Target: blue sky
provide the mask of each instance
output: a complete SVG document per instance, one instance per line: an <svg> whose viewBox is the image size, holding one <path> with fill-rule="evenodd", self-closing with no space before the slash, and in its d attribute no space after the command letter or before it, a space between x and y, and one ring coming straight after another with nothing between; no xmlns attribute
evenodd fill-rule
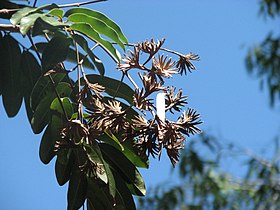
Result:
<svg viewBox="0 0 280 210"><path fill-rule="evenodd" d="M276 28L276 21L266 20L258 16L258 0L248 1L238 0L224 1L226 0L201 1L177 0L173 1L161 0L147 1L111 0L90 6L105 13L119 24L131 43L152 38L158 39L166 38L165 47L184 53L192 52L200 55L201 60L195 63L197 70L185 77L176 77L170 80L170 84L183 88L184 93L189 96L189 107L195 108L202 116L204 123L201 127L205 132L210 132L220 137L226 142L233 142L240 146L247 148L262 155L263 149L269 150L272 146L272 141L275 136L280 134L279 106L273 109L269 108L269 98L266 90L261 92L258 80L248 75L246 71L244 59L248 48L264 39L269 31ZM16 118L8 119L1 104L0 109L0 165L1 169L0 178L0 198L1 208L8 210L23 209L57 210L66 209L66 195L67 185L61 187L57 184L54 172L54 160L49 165L45 165L40 162L38 152L41 136L33 134L27 120L23 108ZM152 160L149 170L141 170L148 188L154 184L168 179L171 165L168 159L164 156L160 162ZM115 70L113 64L108 61L107 68L108 75ZM235 167L235 163L228 163L228 168ZM38 0L39 5L49 2ZM59 1L59 3L67 3L75 1ZM197 141L196 136L189 141Z"/></svg>

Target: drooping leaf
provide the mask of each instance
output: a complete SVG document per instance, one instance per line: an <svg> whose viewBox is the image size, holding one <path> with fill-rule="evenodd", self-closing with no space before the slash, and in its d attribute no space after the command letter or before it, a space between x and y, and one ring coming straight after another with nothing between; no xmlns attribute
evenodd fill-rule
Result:
<svg viewBox="0 0 280 210"><path fill-rule="evenodd" d="M79 171L80 170L77 170L73 171L70 178L67 196L68 205L67 208L69 210L76 210L80 208L83 205L86 198L87 190L87 181L86 176Z"/></svg>
<svg viewBox="0 0 280 210"><path fill-rule="evenodd" d="M70 47L68 53L66 60L67 61L71 62L72 63L77 63L76 54L76 53L75 49L74 49ZM88 58L89 57L85 57L85 55L80 52L79 53L79 58L84 58L83 65L86 68L95 70L93 69L95 69L93 64L92 64ZM45 48L47 45L48 44L44 42L40 42L35 44L39 52L42 53ZM33 49L35 48L31 47L32 50L35 50Z"/></svg>
<svg viewBox="0 0 280 210"><path fill-rule="evenodd" d="M35 134L41 133L44 128L48 123L50 121L51 115L50 108L51 104L56 97L54 90L49 92L48 92L40 102L38 106L37 106L33 116L31 122L32 129ZM60 82L56 87L56 89L60 97L69 97L72 91L70 84L64 82Z"/></svg>
<svg viewBox="0 0 280 210"><path fill-rule="evenodd" d="M92 75L87 75L87 79L92 83L97 83L105 87L105 92L110 95L113 96L124 99L131 104L133 103L133 99L134 91L126 84L115 79L103 76L91 74Z"/></svg>
<svg viewBox="0 0 280 210"><path fill-rule="evenodd" d="M120 53L116 50L110 42L100 37L99 33L91 27L92 26L86 23L75 23L70 26L70 29L77 31L87 36L87 37L100 44L101 47L117 62L120 62L121 56L120 58Z"/></svg>
<svg viewBox="0 0 280 210"><path fill-rule="evenodd" d="M76 23L85 23L89 24L92 28L98 32L98 33L106 36L115 42L116 42L124 51L125 47L123 43L120 39L118 35L115 30L114 30L101 20L95 18L85 14L80 13L77 13L70 15L68 18L69 21Z"/></svg>
<svg viewBox="0 0 280 210"><path fill-rule="evenodd" d="M74 111L72 103L68 97L63 97L65 98L60 98L60 100L62 104L63 108L62 108L58 98L55 98L52 102L50 108L51 109L53 113L61 114L64 115L64 110L67 115L67 118L71 118L71 117L74 112ZM64 95L70 95L70 92L68 92ZM61 85L60 83L59 85ZM59 89L59 86L58 87Z"/></svg>
<svg viewBox="0 0 280 210"><path fill-rule="evenodd" d="M62 19L62 18L64 15L64 11L63 10L58 8L55 8L51 10L47 13L49 14L57 17L61 19Z"/></svg>
<svg viewBox="0 0 280 210"><path fill-rule="evenodd" d="M61 150L57 155L57 157L55 165L55 172L58 184L61 186L63 186L70 178L73 165L75 160L72 150Z"/></svg>
<svg viewBox="0 0 280 210"><path fill-rule="evenodd" d="M3 84L4 70L6 70L2 67L6 64L5 63L4 59L0 59L0 68L1 66L0 71L0 97L2 94ZM0 57L3 58L5 57L6 50L4 44L4 39L1 32L0 33Z"/></svg>
<svg viewBox="0 0 280 210"><path fill-rule="evenodd" d="M127 38L126 38L121 30L121 29L116 23L106 16L100 12L86 8L75 8L68 10L65 14L66 18L72 14L80 13L95 18L104 22L105 23L115 31L123 42L128 43Z"/></svg>
<svg viewBox="0 0 280 210"><path fill-rule="evenodd" d="M133 193L140 196L144 196L146 192L145 185L143 179L141 175L137 169L122 153L122 152L107 144L99 144L100 148L105 159L120 175L129 186L130 183L133 187Z"/></svg>
<svg viewBox="0 0 280 210"><path fill-rule="evenodd" d="M93 210L97 210L101 209L108 210L112 210L114 209L112 203L112 202L108 196L109 195L106 190L106 186L98 184L96 181L97 180L89 179L88 178L88 183L87 202L87 206L88 210L92 209Z"/></svg>
<svg viewBox="0 0 280 210"><path fill-rule="evenodd" d="M124 181L122 179L120 175L119 175L115 170L113 174L116 180L117 191L116 200L116 205L118 208L122 207L126 210L136 210L135 202L134 201L131 193Z"/></svg>
<svg viewBox="0 0 280 210"><path fill-rule="evenodd" d="M41 68L33 54L27 51L24 51L21 56L21 62L22 80L22 87L25 105L27 116L30 122L34 113L32 109L31 110L30 98L32 90L35 85L41 74Z"/></svg>
<svg viewBox="0 0 280 210"><path fill-rule="evenodd" d="M49 77L45 76L41 76L39 80L36 83L31 93L30 103L33 111L36 109L40 102L48 93L53 91L54 89L54 87ZM55 84L55 88L59 82L63 80L66 75L64 74L56 74L51 76Z"/></svg>
<svg viewBox="0 0 280 210"><path fill-rule="evenodd" d="M104 75L105 71L104 65L103 64L101 60L91 51L85 38L77 34L73 34L72 37L83 49L89 56L97 69L101 75ZM83 61L83 65L85 64ZM83 56L84 57L79 57L81 58L85 57Z"/></svg>
<svg viewBox="0 0 280 210"><path fill-rule="evenodd" d="M14 38L7 34L2 40L2 46L5 50L4 57L1 57L2 69L3 78L2 79L3 84L2 85L2 98L4 107L8 117L15 117L18 112L21 106L23 97L22 93L21 84L21 74L20 63L21 51L19 47L18 43Z"/></svg>
<svg viewBox="0 0 280 210"><path fill-rule="evenodd" d="M54 115L51 120L51 121L47 127L42 137L39 150L39 155L40 159L44 164L48 164L52 159L55 156L54 149L55 142L59 139L60 135L60 130L63 126L62 120L58 116Z"/></svg>
<svg viewBox="0 0 280 210"><path fill-rule="evenodd" d="M104 130L104 134L98 137L98 141L99 140L105 143L109 144L117 149L121 151L125 150L124 149L122 145L116 137L116 136L105 131Z"/></svg>
<svg viewBox="0 0 280 210"><path fill-rule="evenodd" d="M56 65L59 63L64 61L67 57L69 49L69 47L71 43L71 39L66 37L67 36L57 36L53 37L44 49L42 55L42 67L43 73L44 73L51 69Z"/></svg>

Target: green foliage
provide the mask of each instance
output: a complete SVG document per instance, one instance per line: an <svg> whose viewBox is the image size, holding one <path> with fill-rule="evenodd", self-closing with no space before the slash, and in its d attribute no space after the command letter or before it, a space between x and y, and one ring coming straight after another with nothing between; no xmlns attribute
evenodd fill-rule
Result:
<svg viewBox="0 0 280 210"><path fill-rule="evenodd" d="M166 111L174 110L180 112L186 101L187 96L182 96L182 91L174 96L174 89L164 86L164 79L169 78L174 74L185 72L187 67L189 71L196 69L190 60L198 60L198 56L191 54L184 55L170 50L166 50L180 58L176 61L172 61L163 55L156 57L163 44L165 39L157 42L147 40L140 44L130 44L119 26L107 16L97 11L85 8L76 8L72 4L64 6L53 4L46 5L39 7L12 3L8 1L0 2L0 8L9 10L0 10L0 18L10 19L11 24L0 33L0 94L8 117L16 117L24 98L26 112L32 131L36 134L42 133L39 151L40 160L46 165L56 156L55 173L58 184L62 186L68 182L68 189L67 198L69 210L78 209L86 203L88 209L124 209L131 210L136 209L133 195L142 196L146 194L145 183L137 167L149 168L149 155L160 155L161 149L165 149L173 165L179 160L178 151L183 147L185 136L201 132L197 126L201 123L199 114L190 109L182 113L177 122L161 119L157 114L157 108L151 97L160 91L164 91L168 96L166 100L168 105L162 104ZM95 55L94 50L99 47L116 63L119 71L122 75L122 80L117 80L106 75L104 63ZM132 69L137 69L141 71L139 75L143 87L139 88L128 72ZM125 54L126 59L122 59L117 49L125 50L126 46L132 46L134 51L130 51L130 55ZM31 46L27 48L20 41L18 34L30 42ZM140 65L140 54L148 54L147 59L144 63ZM148 121L144 118L148 111L153 118ZM86 70L96 70L100 74L88 74ZM71 69L66 68L65 62L74 63ZM131 84L124 83L124 78L128 79ZM18 35L11 35L15 31Z"/></svg>

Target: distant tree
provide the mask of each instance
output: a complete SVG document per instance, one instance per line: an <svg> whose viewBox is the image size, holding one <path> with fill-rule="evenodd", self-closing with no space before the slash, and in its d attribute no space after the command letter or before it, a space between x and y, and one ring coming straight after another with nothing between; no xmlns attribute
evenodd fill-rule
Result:
<svg viewBox="0 0 280 210"><path fill-rule="evenodd" d="M88 209L123 209L132 210L136 208L132 195L144 196L146 192L144 181L136 167L148 168L148 156L160 156L164 148L174 167L179 158L179 150L183 147L185 138L200 132L198 126L201 122L199 114L194 109L188 109L180 114L177 121L173 122L165 118L165 112L180 112L187 102L187 97L182 94L182 90L164 86L165 80L177 74L184 75L196 68L191 62L200 58L192 53L182 54L162 47L165 39L160 41L148 40L134 44L130 44L119 26L112 20L100 12L79 6L105 1L100 0L60 5L54 3L36 7L37 0L34 0L33 5L25 1L21 4L6 0L0 2L0 79L0 94L8 117L15 117L24 101L27 116L32 129L35 134L43 133L39 152L41 161L46 165L56 156L55 171L58 184L63 185L69 181L68 194L68 210L79 209L86 201ZM109 77L103 62L96 55L95 48L101 48L116 64L121 76L120 80ZM127 47L132 49L122 58L117 49L124 51ZM177 60L170 60L169 54L177 55ZM131 74L134 68L139 74ZM96 70L95 74L88 74L92 70ZM167 55L160 54L163 50Z"/></svg>
<svg viewBox="0 0 280 210"><path fill-rule="evenodd" d="M177 171L170 177L171 183L175 180L176 184L168 184L168 182L158 185L150 190L149 196L139 199L139 209L164 210L174 209L187 210L213 209L217 210L222 209L236 209L275 210L280 208L280 159L279 140L275 140L275 145L270 145L275 149L274 153L270 159L266 159L237 148L233 144L226 147L222 144L215 137L205 134L195 141L192 141L181 154L181 160ZM275 35L271 31L262 43L250 49L246 57L246 64L249 73L253 74L261 80L261 84L266 83L270 94L271 105L274 105L280 98L280 35ZM241 160L237 154L247 157L246 165L242 167L245 172L243 177L237 178L230 174L223 171L222 160L227 159L228 162L232 153L235 160ZM260 3L260 14L267 18L279 18L280 12L280 0L262 0Z"/></svg>

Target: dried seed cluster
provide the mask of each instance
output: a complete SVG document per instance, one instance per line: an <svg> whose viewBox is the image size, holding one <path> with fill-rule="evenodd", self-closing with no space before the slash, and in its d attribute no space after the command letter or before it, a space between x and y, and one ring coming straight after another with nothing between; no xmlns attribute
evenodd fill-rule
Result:
<svg viewBox="0 0 280 210"><path fill-rule="evenodd" d="M176 88L164 86L165 80L179 74L187 74L186 69L191 72L196 67L190 62L193 60L199 60L198 56L191 53L184 55L162 48L165 40L155 42L154 39L130 46L134 49L129 51L125 56L122 63L118 65L118 69L131 81L135 88L133 103L130 107L113 98L108 98L103 95L104 88L99 84L92 84L85 79L85 84L79 96L79 101L87 108L87 116L80 120L72 120L67 127L61 131L62 139L56 143L56 150L63 148L67 145L73 147L79 145L80 141L85 141L89 144L93 144L97 142L102 142L101 136L105 133L117 137L120 142L129 141L136 142L135 147L139 155L144 156L152 155L153 157L160 156L164 148L174 167L179 158L179 150L184 147L185 136L188 136L202 132L197 126L202 123L200 116L195 110L189 108L181 114L175 122L168 120L163 121L158 117L154 99L156 93L161 92L165 92L165 110L170 113L181 112L182 108L187 104L187 96L183 96L181 88L176 94ZM141 87L138 87L136 83L129 74L132 69L138 69L139 80L141 81ZM86 163L82 168L85 171L93 171L89 168L98 168L97 163L90 163L90 157ZM172 58L158 52L162 50L180 57L172 62ZM147 59L141 63L141 56L146 54ZM146 119L148 115L151 119ZM84 148L85 153L87 148Z"/></svg>

